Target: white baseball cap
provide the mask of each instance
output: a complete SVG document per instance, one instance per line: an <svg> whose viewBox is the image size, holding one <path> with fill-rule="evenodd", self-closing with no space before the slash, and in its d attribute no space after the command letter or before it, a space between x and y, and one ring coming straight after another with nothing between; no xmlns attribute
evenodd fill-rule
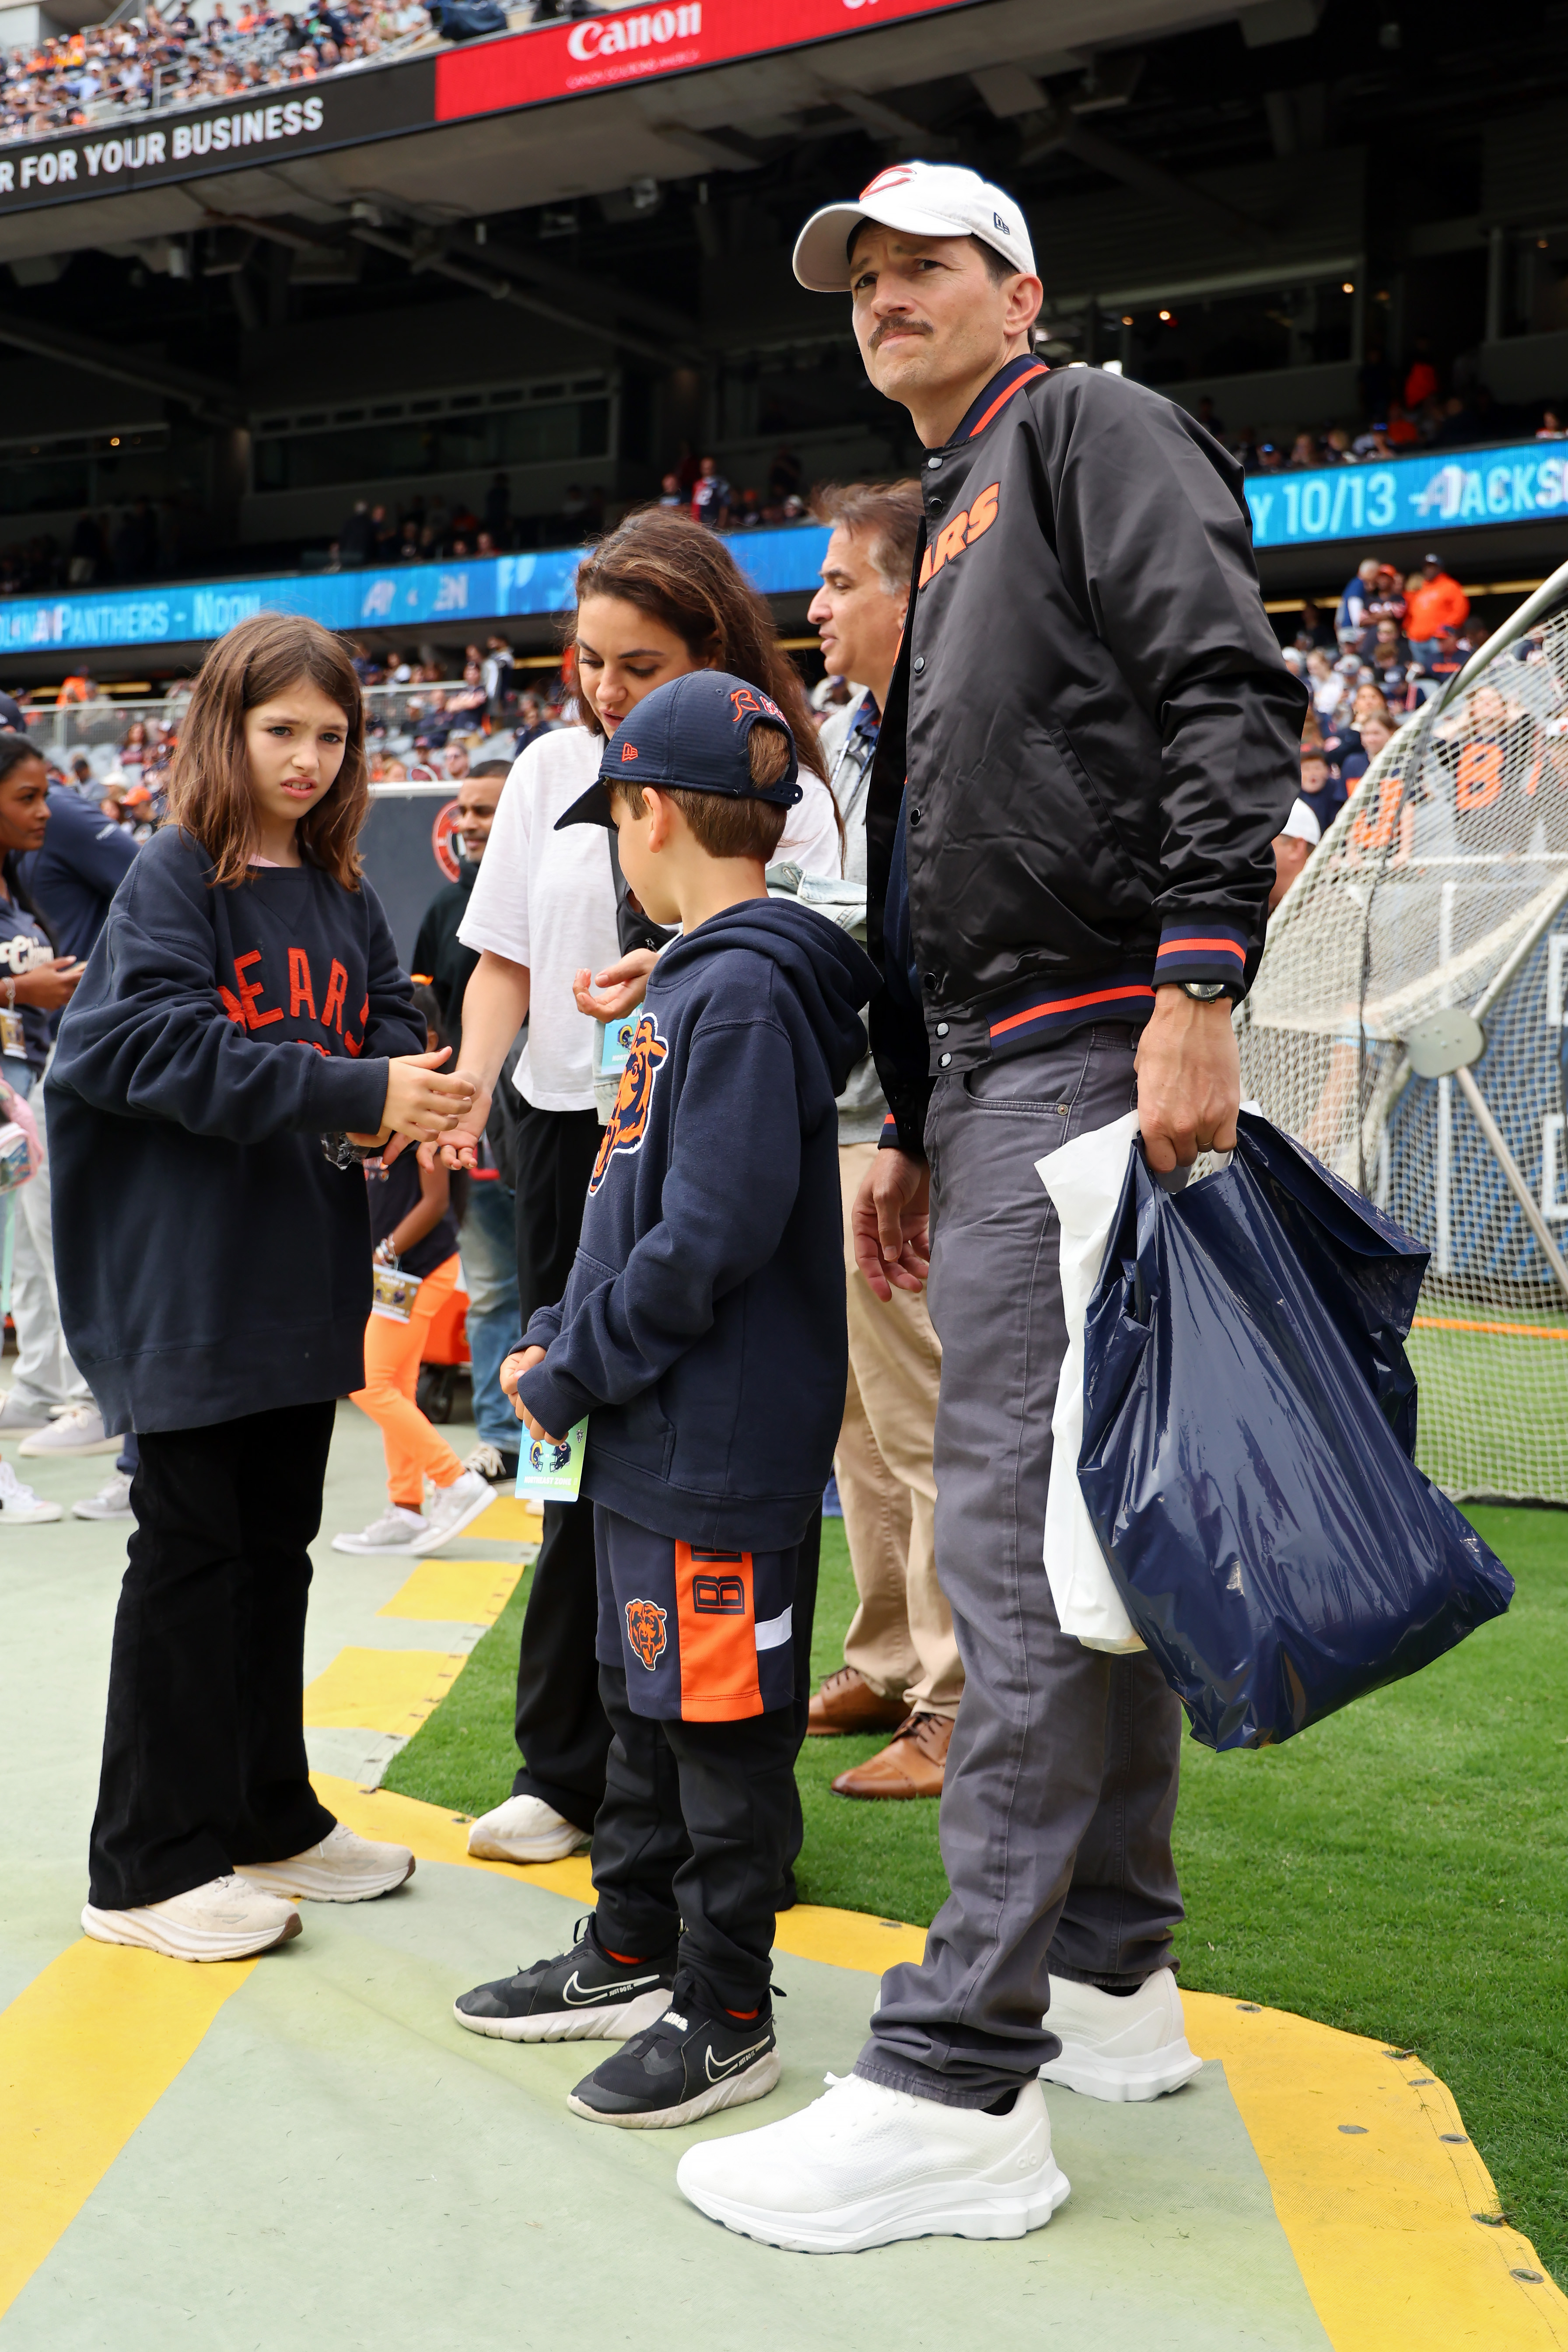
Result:
<svg viewBox="0 0 1568 2352"><path fill-rule="evenodd" d="M1299 796L1295 800L1289 815L1281 830L1281 837L1304 840L1310 846L1316 846L1321 839L1321 826L1319 818L1303 799Z"/></svg>
<svg viewBox="0 0 1568 2352"><path fill-rule="evenodd" d="M849 240L858 224L868 220L920 236L975 236L1002 255L1015 271L1034 276L1035 264L1030 239L1019 204L1004 191L964 167L914 161L894 164L876 175L856 200L829 205L814 214L801 232L794 251L794 275L809 290L839 292L850 289Z"/></svg>

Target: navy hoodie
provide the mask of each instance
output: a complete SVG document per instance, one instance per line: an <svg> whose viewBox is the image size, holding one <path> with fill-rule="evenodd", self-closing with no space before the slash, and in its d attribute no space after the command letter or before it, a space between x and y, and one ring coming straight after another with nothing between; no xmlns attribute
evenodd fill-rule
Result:
<svg viewBox="0 0 1568 2352"><path fill-rule="evenodd" d="M349 892L319 868L258 868L239 887L211 888L206 853L172 826L147 842L120 887L63 1024L46 1090L59 1300L67 1342L112 1430L156 1431L205 1425L278 1407L335 1397L363 1385L363 1340L371 1304L371 1246L365 1181L359 1168L330 1165L319 1139L325 1131L374 1131L384 1110L388 1057L424 1050L427 1040L374 892Z"/></svg>
<svg viewBox="0 0 1568 2352"><path fill-rule="evenodd" d="M584 1493L636 1523L678 1541L756 1549L785 1549L800 1541L820 1501L842 1420L847 1366L842 1219L836 1097L866 1045L858 1011L877 986L874 966L835 924L795 901L754 899L721 911L665 950L651 977L630 1056L591 1183L579 1247L563 1301L534 1314L525 1337L550 1352L520 1383L522 1399L545 1428L558 1434L590 1415Z"/></svg>

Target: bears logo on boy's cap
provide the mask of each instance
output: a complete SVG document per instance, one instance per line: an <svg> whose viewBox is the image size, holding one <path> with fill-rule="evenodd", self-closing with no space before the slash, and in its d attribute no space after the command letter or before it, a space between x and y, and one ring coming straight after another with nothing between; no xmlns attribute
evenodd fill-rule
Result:
<svg viewBox="0 0 1568 2352"><path fill-rule="evenodd" d="M784 711L763 690L721 670L700 670L684 675L653 690L630 712L604 747L598 779L556 822L556 830L584 822L613 828L609 788L628 763L636 761L637 786L652 785L757 799L789 807L803 798L794 737ZM790 753L784 775L776 784L760 788L751 774L749 741L752 730L758 724L782 731Z"/></svg>

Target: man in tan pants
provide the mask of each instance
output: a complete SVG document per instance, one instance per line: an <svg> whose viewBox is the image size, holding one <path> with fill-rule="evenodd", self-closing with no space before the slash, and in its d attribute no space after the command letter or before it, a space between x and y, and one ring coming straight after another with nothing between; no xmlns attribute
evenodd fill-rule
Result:
<svg viewBox="0 0 1568 2352"><path fill-rule="evenodd" d="M933 1437L942 1354L922 1295L896 1289L886 1304L875 1297L856 1265L848 1214L880 1135L886 1107L869 1055L854 1071L839 1101L840 1164L845 1213L850 1373L835 1467L859 1603L845 1643L846 1666L828 1677L811 1701L807 1730L816 1736L890 1730L889 1746L832 1783L845 1796L886 1799L941 1795L947 1748L963 1683L950 1613L935 1575ZM920 487L910 481L888 488L829 488L818 493L813 510L833 528L810 617L818 625L828 668L866 687L823 731L831 782L847 834L846 879L863 880L866 869L865 797L882 705L898 654L921 510Z"/></svg>

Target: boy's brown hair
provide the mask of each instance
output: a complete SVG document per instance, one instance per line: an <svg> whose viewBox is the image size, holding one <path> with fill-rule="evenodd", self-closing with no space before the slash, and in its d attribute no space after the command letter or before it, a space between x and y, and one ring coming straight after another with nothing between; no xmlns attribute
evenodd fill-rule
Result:
<svg viewBox="0 0 1568 2352"><path fill-rule="evenodd" d="M767 866L781 838L788 814L786 807L776 802L661 786L658 787L682 814L698 845L709 856L719 859L752 857ZM760 721L752 725L746 743L752 782L762 789L773 789L782 782L789 767L790 742L780 728ZM635 817L646 814L646 797L636 783L616 777L611 788L612 805L616 794L624 795Z"/></svg>
<svg viewBox="0 0 1568 2352"><path fill-rule="evenodd" d="M343 712L346 740L342 761L330 791L299 821L295 833L304 861L321 867L351 892L359 889L361 865L357 844L369 803L363 700L358 678L342 642L313 621L292 615L260 614L237 625L212 646L198 673L181 727L169 792L171 819L205 851L212 862L211 886L235 886L248 878L258 834L243 726L247 713L306 678Z"/></svg>

